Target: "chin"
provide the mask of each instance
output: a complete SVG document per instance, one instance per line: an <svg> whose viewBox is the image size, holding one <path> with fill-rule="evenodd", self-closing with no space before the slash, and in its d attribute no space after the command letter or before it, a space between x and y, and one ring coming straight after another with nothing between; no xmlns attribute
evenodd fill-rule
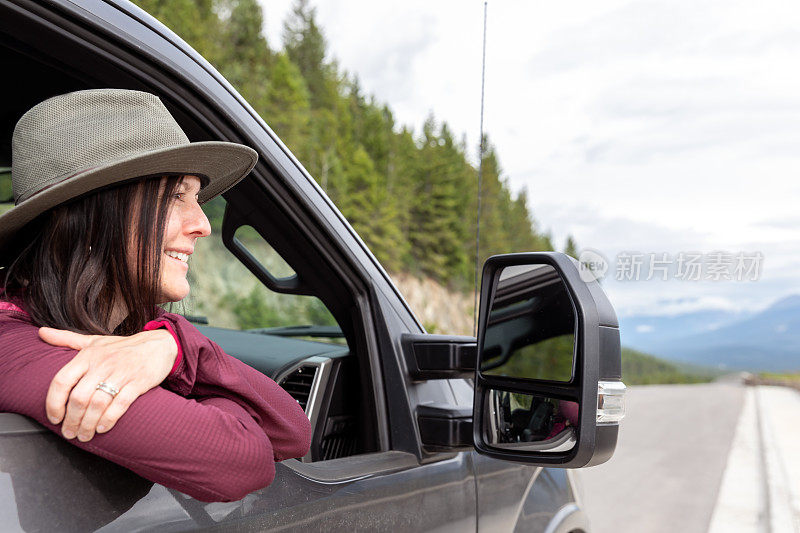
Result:
<svg viewBox="0 0 800 533"><path fill-rule="evenodd" d="M178 294L170 295L167 297L166 302L178 302L182 300L188 296L188 291L183 293Z"/></svg>
<svg viewBox="0 0 800 533"><path fill-rule="evenodd" d="M162 288L160 300L164 303L174 302L178 302L182 300L187 297L190 291L188 284L183 287L164 287Z"/></svg>

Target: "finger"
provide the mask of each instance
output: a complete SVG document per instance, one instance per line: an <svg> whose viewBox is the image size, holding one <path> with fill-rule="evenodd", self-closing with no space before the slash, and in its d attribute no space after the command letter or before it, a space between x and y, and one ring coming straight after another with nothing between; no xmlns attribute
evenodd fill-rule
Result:
<svg viewBox="0 0 800 533"><path fill-rule="evenodd" d="M128 409L130 406L141 394L137 388L132 384L128 384L125 388L121 389L119 393L113 400L100 418L96 429L97 433L104 433L113 428L116 423Z"/></svg>
<svg viewBox="0 0 800 533"><path fill-rule="evenodd" d="M96 391L96 385L106 378L95 370L85 374L75 386L70 393L62 426L62 434L68 439L74 438L78 432L80 424L85 414Z"/></svg>
<svg viewBox="0 0 800 533"><path fill-rule="evenodd" d="M55 375L50 384L46 398L46 412L49 420L54 424L60 423L65 413L65 407L72 390L78 382L86 373L89 367L88 361L82 358L76 357L61 368Z"/></svg>
<svg viewBox="0 0 800 533"><path fill-rule="evenodd" d="M83 442L89 441L94 435L100 418L114 400L114 396L104 390L96 389L90 400L77 432L77 438ZM111 385L119 390L123 387L118 385L120 376L112 377L104 380L107 384Z"/></svg>
<svg viewBox="0 0 800 533"><path fill-rule="evenodd" d="M85 349L91 342L93 336L76 333L71 331L45 327L39 328L39 337L46 342L51 345L67 347L77 350Z"/></svg>

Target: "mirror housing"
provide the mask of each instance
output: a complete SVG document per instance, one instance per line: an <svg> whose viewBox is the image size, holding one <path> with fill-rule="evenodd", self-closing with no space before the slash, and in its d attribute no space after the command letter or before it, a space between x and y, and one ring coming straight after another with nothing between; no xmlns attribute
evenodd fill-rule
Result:
<svg viewBox="0 0 800 533"><path fill-rule="evenodd" d="M621 381L621 352L618 321L612 305L596 281L583 281L577 261L561 252L535 252L498 255L488 258L483 268L477 341L478 363L475 373L475 394L473 406L473 439L475 448L479 453L499 459L553 467L576 468L601 464L611 457L615 449L620 420L624 414L623 400L625 388ZM574 348L572 373L568 382L503 375L492 375L481 372L481 364L491 310L498 295L498 286L503 270L508 267L521 267L543 265L550 267L559 277L571 301L574 314ZM497 428L508 423L503 418L517 415L499 414L501 402L505 402L505 411L512 413L507 404L514 402L519 406L527 397L529 409L528 420L536 418L533 401L551 414L562 405L577 405L577 415L570 427L564 429L561 437L531 442L517 435L517 442L498 445L486 437L497 434ZM553 276L548 276L548 284L552 291ZM535 295L538 287L532 285L530 294ZM525 410L517 408L514 413Z"/></svg>
<svg viewBox="0 0 800 533"><path fill-rule="evenodd" d="M433 379L471 379L475 373L477 357L475 337L446 335L422 334L415 334L403 333L402 338L403 352L409 376L413 381L423 381Z"/></svg>

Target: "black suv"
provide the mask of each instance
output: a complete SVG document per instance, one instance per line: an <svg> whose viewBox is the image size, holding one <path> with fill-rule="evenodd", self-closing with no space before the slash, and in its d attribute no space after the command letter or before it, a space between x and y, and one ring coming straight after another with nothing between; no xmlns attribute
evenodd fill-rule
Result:
<svg viewBox="0 0 800 533"><path fill-rule="evenodd" d="M617 317L596 282L582 280L580 265L561 253L495 255L483 267L478 338L427 334L372 253L308 173L251 107L207 61L158 21L128 2L112 0L1 0L0 5L0 62L4 73L0 123L0 167L10 167L12 127L25 110L51 96L81 89L108 87L142 90L158 94L193 141L224 140L247 144L261 154L254 172L211 207L221 218L217 239L196 254L195 300L184 313L227 352L276 380L304 407L314 429L311 451L304 459L280 462L274 483L235 502L205 504L175 490L154 484L119 466L81 450L23 415L0 413L0 529L32 531L338 530L427 531L588 531L571 469L601 463L613 454L623 405ZM272 298L286 309L305 309L303 317L322 317L316 323L290 322L243 326L218 305L222 296L235 300L237 287L246 287L255 302Z"/></svg>

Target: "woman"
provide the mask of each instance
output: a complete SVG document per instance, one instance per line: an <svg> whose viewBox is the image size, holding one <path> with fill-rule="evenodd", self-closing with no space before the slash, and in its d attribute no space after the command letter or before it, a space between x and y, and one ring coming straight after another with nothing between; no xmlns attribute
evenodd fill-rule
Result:
<svg viewBox="0 0 800 533"><path fill-rule="evenodd" d="M257 153L243 145L219 142L191 143L156 95L138 91L99 88L56 96L33 107L16 123L12 143L12 180L16 206L0 217L0 328L0 410L27 415L79 447L121 465L150 480L181 491L201 501L233 501L269 484L274 476L274 461L306 455L310 444L311 426L299 404L272 380L223 351L179 315L165 312L156 305L181 300L189 293L187 261L197 239L209 235L211 226L199 206L241 180L256 165Z"/></svg>

